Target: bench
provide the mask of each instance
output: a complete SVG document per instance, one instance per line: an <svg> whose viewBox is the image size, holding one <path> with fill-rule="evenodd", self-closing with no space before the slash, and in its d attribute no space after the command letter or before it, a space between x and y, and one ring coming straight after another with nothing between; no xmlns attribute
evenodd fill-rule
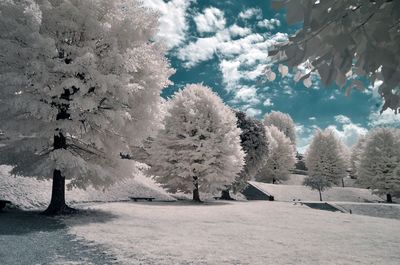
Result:
<svg viewBox="0 0 400 265"><path fill-rule="evenodd" d="M136 202L139 200L143 200L150 201L150 202L154 200L156 198L150 197L129 197L130 199L135 201Z"/></svg>
<svg viewBox="0 0 400 265"><path fill-rule="evenodd" d="M6 207L7 204L11 204L11 202L6 200L0 200L0 210L1 210Z"/></svg>

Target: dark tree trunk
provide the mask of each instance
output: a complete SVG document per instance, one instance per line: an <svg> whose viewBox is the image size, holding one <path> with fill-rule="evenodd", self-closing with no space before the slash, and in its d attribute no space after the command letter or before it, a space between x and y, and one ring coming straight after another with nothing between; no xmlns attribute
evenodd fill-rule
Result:
<svg viewBox="0 0 400 265"><path fill-rule="evenodd" d="M342 185L342 187L345 187L344 180L344 178L341 179Z"/></svg>
<svg viewBox="0 0 400 265"><path fill-rule="evenodd" d="M44 214L49 215L57 215L70 214L76 212L76 210L71 208L66 205L65 200L65 178L60 170L53 170L53 175L52 192L51 201L48 207L44 212ZM66 149L66 139L60 131L59 133L54 136L54 142L53 144L54 150L59 149Z"/></svg>
<svg viewBox="0 0 400 265"><path fill-rule="evenodd" d="M391 194L387 194L386 196L388 204L389 203L393 203Z"/></svg>
<svg viewBox="0 0 400 265"><path fill-rule="evenodd" d="M193 191L193 201L198 202L202 202L200 198L198 184L198 179L197 177L193 177L194 188Z"/></svg>
<svg viewBox="0 0 400 265"><path fill-rule="evenodd" d="M228 189L224 190L222 190L220 200L234 200L230 195L230 190Z"/></svg>
<svg viewBox="0 0 400 265"><path fill-rule="evenodd" d="M320 199L321 202L322 200L322 194L321 190L318 190Z"/></svg>

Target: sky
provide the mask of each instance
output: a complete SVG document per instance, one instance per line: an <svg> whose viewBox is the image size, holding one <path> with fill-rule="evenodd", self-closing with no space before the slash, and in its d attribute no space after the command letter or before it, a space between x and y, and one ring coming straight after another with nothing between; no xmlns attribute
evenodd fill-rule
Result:
<svg viewBox="0 0 400 265"><path fill-rule="evenodd" d="M360 135L364 135L371 127L388 126L400 127L400 117L389 110L380 115L380 109L382 102L377 93L379 83L369 85L366 91L354 91L348 96L337 87L323 87L316 76L308 89L302 82L296 83L292 69L284 78L279 72L276 65L271 67L276 73L276 78L273 82L268 80L263 70L272 65L267 51L275 44L286 40L299 29L301 25L287 25L284 10L277 11L271 9L269 0L227 0L223 1L199 0L143 0L144 5L158 11L160 16L159 30L154 40L167 47L167 55L176 73L170 79L175 83L163 91L163 96L168 98L189 83L201 83L212 88L223 100L227 105L245 112L249 115L262 119L270 111L280 111L290 114L296 124L298 150L303 153L309 144L316 129L323 129L329 127L334 130L347 146L352 146Z"/></svg>

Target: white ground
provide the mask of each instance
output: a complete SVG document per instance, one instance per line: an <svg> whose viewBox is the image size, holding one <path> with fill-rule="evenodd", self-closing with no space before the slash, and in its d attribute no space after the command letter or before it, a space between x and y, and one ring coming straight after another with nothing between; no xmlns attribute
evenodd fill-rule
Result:
<svg viewBox="0 0 400 265"><path fill-rule="evenodd" d="M152 180L146 177L142 174L138 173L135 177L116 184L104 190L96 190L90 187L86 190L82 190L74 189L66 192L66 199L68 203L75 203L89 201L112 201L129 200L129 196L136 197L153 197L159 200L175 200L161 188L155 184ZM48 204L51 197L51 181L39 181L35 178L27 177L13 176L9 174L10 166L0 165L0 199L10 200L15 205L22 209L37 210L43 210Z"/></svg>
<svg viewBox="0 0 400 265"><path fill-rule="evenodd" d="M219 264L249 264L253 265L280 264L328 265L332 264L400 264L400 220L395 220L314 210L305 206L295 205L291 203L254 201L250 202L232 202L228 203L216 202L200 205L181 202L161 203L111 203L89 206L94 210L98 210L99 215L93 213L89 215L71 217L64 219L71 233L81 238L101 245L110 250L110 255L115 255L120 264ZM98 220L105 212L110 216L107 221Z"/></svg>
<svg viewBox="0 0 400 265"><path fill-rule="evenodd" d="M273 196L276 201L291 201L295 200L310 201L319 201L319 196L318 191L312 190L308 187L295 185L290 185L270 184L258 182L250 181L253 185L262 190ZM372 194L370 190L358 188L340 187L334 187L323 192L322 195L324 201L336 201L359 202L376 202L383 200L379 197Z"/></svg>

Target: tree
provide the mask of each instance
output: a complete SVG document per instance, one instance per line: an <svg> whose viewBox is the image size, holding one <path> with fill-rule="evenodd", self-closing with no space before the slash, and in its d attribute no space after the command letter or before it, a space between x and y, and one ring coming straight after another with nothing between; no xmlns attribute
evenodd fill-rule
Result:
<svg viewBox="0 0 400 265"><path fill-rule="evenodd" d="M361 156L365 146L366 137L364 136L360 136L356 144L352 147L351 152L350 160L351 170L351 174L352 178L357 178L359 177L358 170L360 163Z"/></svg>
<svg viewBox="0 0 400 265"><path fill-rule="evenodd" d="M264 124L265 126L269 126L273 125L281 131L290 139L291 142L295 147L296 143L296 136L295 125L292 119L289 114L284 113L277 111L272 111L272 112L266 115L264 119Z"/></svg>
<svg viewBox="0 0 400 265"><path fill-rule="evenodd" d="M257 177L258 181L275 183L278 180L285 180L288 178L290 169L293 169L296 161L295 156L295 150L289 138L285 136L286 135L275 126L271 126L265 128L268 141L270 145L270 149L267 161L263 168L261 170Z"/></svg>
<svg viewBox="0 0 400 265"><path fill-rule="evenodd" d="M177 92L169 104L168 112L165 118L165 127L161 129L151 144L149 150L150 156L149 160L150 168L148 173L154 176L154 179L170 192L181 192L188 193L193 192L193 201L201 202L199 192L208 192L213 193L225 189L233 183L243 167L245 155L240 144L240 137L241 131L237 126L237 119L233 111L225 105L220 98L207 87L197 84L186 86L184 90Z"/></svg>
<svg viewBox="0 0 400 265"><path fill-rule="evenodd" d="M287 11L286 18L289 25L302 23L303 27L286 42L278 44L275 50L270 52L273 61L285 64L290 67L298 67L295 80L304 80L304 84L311 84L311 78L312 73L318 73L324 85L330 85L335 83L341 88L347 87L347 95L354 88L364 89L363 79L368 79L373 84L378 81L383 83L379 88L379 93L385 101L381 111L390 108L397 112L400 107L400 68L398 67L400 59L400 22L400 2L391 0L373 0L369 1L357 0L324 1L304 0L274 0L272 4L273 8L278 9L285 7Z"/></svg>
<svg viewBox="0 0 400 265"><path fill-rule="evenodd" d="M157 28L157 16L134 1L79 0L22 0L20 1L0 1L0 87L1 91L0 114L1 129L11 138L0 152L0 163L15 166L11 173L48 179L53 174L53 185L51 202L45 214L61 214L73 211L65 204L65 179L70 187L84 188L89 185L96 188L106 186L119 179L132 176L131 162L120 159L119 153L151 132L159 107L161 90L170 83L168 79L173 72L164 56L164 51L151 40Z"/></svg>
<svg viewBox="0 0 400 265"><path fill-rule="evenodd" d="M365 146L360 159L360 165L358 169L359 179L360 183L372 189L377 193L381 195L386 195L387 202L392 202L392 196L400 193L400 179L398 179L398 173L397 169L400 165L400 138L398 137L399 129L383 128L379 128L370 132L366 137Z"/></svg>
<svg viewBox="0 0 400 265"><path fill-rule="evenodd" d="M345 158L342 153L343 149L341 146L342 144L331 129L327 129L323 131L317 129L306 155L306 165L308 169L308 177L305 179L304 184L314 190L318 190L321 202L322 200L322 192L334 184L338 184L340 180L344 178L346 175L347 164Z"/></svg>
<svg viewBox="0 0 400 265"><path fill-rule="evenodd" d="M303 171L307 171L307 168L305 162L304 155L299 153L300 152L296 152L296 158L295 169Z"/></svg>
<svg viewBox="0 0 400 265"><path fill-rule="evenodd" d="M266 138L265 129L261 121L248 116L243 111L235 111L237 121L237 125L241 130L241 134L240 136L242 149L245 153L245 165L233 184L232 188L234 192L240 191L247 185L247 181L251 180L260 170L266 163L268 156L268 142ZM231 199L229 192L230 188L222 191L221 199Z"/></svg>

